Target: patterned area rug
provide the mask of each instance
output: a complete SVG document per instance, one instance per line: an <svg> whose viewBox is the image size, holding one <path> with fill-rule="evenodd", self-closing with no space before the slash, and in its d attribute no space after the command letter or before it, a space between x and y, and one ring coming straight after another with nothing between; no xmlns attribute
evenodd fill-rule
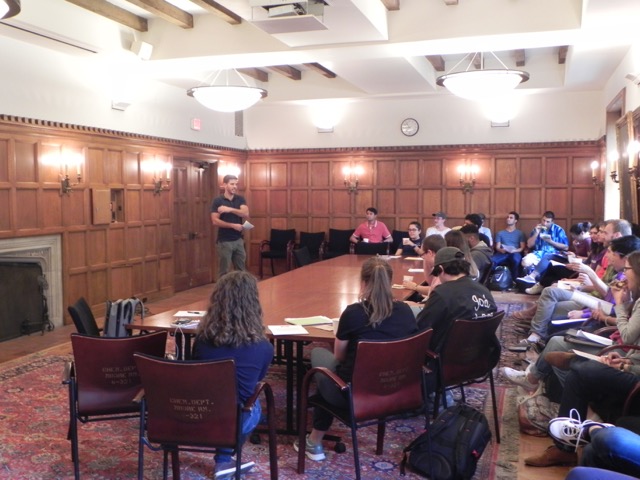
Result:
<svg viewBox="0 0 640 480"><path fill-rule="evenodd" d="M41 479L60 479L73 478L73 467L70 457L70 444L66 439L68 424L68 388L60 383L64 362L70 359L68 344L0 365L0 478ZM83 478L100 479L127 479L137 477L137 420L126 420L81 425L79 429L81 474ZM375 426L359 430L362 477L366 479L398 479L403 448L422 432L425 419L416 417L388 423L384 453L380 456L375 456ZM492 443L484 452L474 478L478 480L515 478L518 453L518 429L513 389L498 387L497 392L503 440L501 444ZM342 454L333 453L331 443L326 443L327 459L323 462L307 461L306 475L296 474L297 457L291 445L293 437L278 436L279 479L318 479L345 480L354 478L353 458L349 431L336 422L331 433L342 436L348 451ZM213 478L213 461L210 455L181 453L181 476L186 479ZM262 442L257 445L248 443L243 451L243 459L256 461L254 469L243 478L247 480L269 479L268 448L265 434ZM490 394L484 385L466 388L467 403L485 412L493 431ZM276 366L267 378L275 390L279 418L284 416L284 372ZM162 453L145 452L145 478L160 478ZM420 478L408 472L406 479ZM499 336L503 337L507 329L503 326Z"/></svg>

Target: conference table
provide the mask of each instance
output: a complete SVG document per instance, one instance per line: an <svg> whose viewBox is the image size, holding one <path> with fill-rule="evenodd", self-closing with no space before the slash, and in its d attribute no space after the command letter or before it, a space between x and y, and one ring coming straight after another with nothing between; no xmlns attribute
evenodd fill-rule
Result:
<svg viewBox="0 0 640 480"><path fill-rule="evenodd" d="M349 254L318 262L260 281L258 285L260 301L263 311L263 319L268 338L282 342L284 350L283 356L287 371L287 402L286 423L288 432L295 432L294 417L294 401L295 383L299 388L304 371L303 360L303 348L306 342L324 342L333 344L334 332L311 326L305 327L309 334L301 335L273 335L267 327L277 325L286 325L285 318L308 317L321 315L331 318L338 318L343 310L350 304L357 302L361 287L360 274L362 265L370 256ZM194 312L207 310L208 298L202 300L142 319L137 316L128 328L132 330L158 331L163 329L175 335L177 347L184 358L189 358L192 338L196 333L197 325L175 326L176 313L180 311ZM393 271L393 285L401 286L405 276L413 276L417 284L423 280L422 261L417 257L405 257L385 256ZM414 291L401 288L393 288L393 295L396 300L403 300L409 297Z"/></svg>

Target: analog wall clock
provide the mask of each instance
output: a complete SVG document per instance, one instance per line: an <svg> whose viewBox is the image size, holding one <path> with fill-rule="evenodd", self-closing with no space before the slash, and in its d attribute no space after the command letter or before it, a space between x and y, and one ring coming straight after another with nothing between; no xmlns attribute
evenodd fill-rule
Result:
<svg viewBox="0 0 640 480"><path fill-rule="evenodd" d="M419 125L416 119L410 118L406 118L408 119L403 120L401 124L401 129L402 133L406 136L413 136L417 133L419 129Z"/></svg>

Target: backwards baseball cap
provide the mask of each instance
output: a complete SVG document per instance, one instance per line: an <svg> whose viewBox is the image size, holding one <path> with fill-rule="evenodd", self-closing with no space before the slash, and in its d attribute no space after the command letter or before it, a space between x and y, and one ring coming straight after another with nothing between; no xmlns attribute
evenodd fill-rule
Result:
<svg viewBox="0 0 640 480"><path fill-rule="evenodd" d="M460 259L464 259L464 253L459 249L455 247L444 247L437 251L434 261L434 268L430 275L437 276L441 273L437 267L447 264Z"/></svg>
<svg viewBox="0 0 640 480"><path fill-rule="evenodd" d="M447 217L446 213L442 212L443 211L439 211L432 214L433 217L439 217L445 219L447 219Z"/></svg>

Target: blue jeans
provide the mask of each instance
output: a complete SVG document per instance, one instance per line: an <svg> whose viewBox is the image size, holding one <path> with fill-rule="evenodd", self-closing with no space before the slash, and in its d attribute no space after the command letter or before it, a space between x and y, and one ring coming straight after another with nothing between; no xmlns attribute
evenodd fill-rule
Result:
<svg viewBox="0 0 640 480"><path fill-rule="evenodd" d="M544 339L548 336L548 332L550 323L553 319L567 318L568 312L572 310L583 309L582 305L571 300L573 292L555 287L548 287L543 290L537 304L537 310L531 322L531 331L537 334Z"/></svg>
<svg viewBox="0 0 640 480"><path fill-rule="evenodd" d="M236 271L237 270L246 270L245 264L246 258L246 254L244 246L244 241L242 238L233 241L219 242L216 245L219 262L218 277L219 278L229 271L232 263Z"/></svg>
<svg viewBox="0 0 640 480"><path fill-rule="evenodd" d="M495 253L492 257L493 266L507 265L510 271L513 280L520 277L520 266L522 259L522 255L519 251L514 253Z"/></svg>
<svg viewBox="0 0 640 480"><path fill-rule="evenodd" d="M250 412L242 412L241 427L241 434L240 445L244 444L247 438L260 422L262 411L260 403L257 400ZM233 450L225 448L218 448L213 460L218 464L233 461L232 456Z"/></svg>
<svg viewBox="0 0 640 480"><path fill-rule="evenodd" d="M602 428L595 431L591 434L591 443L584 448L581 465L589 467L596 467L626 474L636 478L640 477L640 436L624 428L616 427L611 428Z"/></svg>

